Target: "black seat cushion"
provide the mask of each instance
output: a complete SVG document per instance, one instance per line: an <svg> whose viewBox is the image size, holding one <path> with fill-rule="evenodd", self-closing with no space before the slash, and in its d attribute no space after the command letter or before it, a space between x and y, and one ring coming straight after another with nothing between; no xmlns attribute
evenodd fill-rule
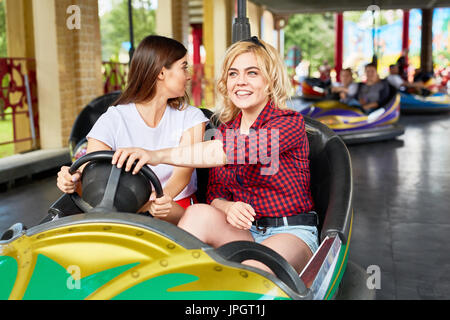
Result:
<svg viewBox="0 0 450 320"><path fill-rule="evenodd" d="M74 151L77 144L84 139L100 116L111 106L112 106L119 97L121 93L120 91L115 91L96 98L87 105L82 110L77 117L72 128L69 138L69 143Z"/></svg>

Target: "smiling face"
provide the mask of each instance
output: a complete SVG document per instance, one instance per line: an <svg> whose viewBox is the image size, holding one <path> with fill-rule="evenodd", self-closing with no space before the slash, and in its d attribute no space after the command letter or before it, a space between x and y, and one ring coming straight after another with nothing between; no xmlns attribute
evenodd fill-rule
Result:
<svg viewBox="0 0 450 320"><path fill-rule="evenodd" d="M164 87L169 97L167 98L175 98L184 96L185 91L187 83L191 78L188 69L187 55L180 59L174 62L169 69L163 68L162 72L164 76L163 77L163 81Z"/></svg>
<svg viewBox="0 0 450 320"><path fill-rule="evenodd" d="M250 52L246 52L237 56L228 70L226 83L228 96L229 98L235 106L242 110L256 110L265 106L269 98L265 91L267 85L267 81L263 76L254 53Z"/></svg>

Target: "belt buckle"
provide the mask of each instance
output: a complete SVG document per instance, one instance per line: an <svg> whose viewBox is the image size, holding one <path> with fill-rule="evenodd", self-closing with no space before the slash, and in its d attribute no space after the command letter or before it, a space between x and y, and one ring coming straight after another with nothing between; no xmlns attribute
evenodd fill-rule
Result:
<svg viewBox="0 0 450 320"><path fill-rule="evenodd" d="M265 233L267 229L267 227L263 227L259 226L258 220L255 220L255 226L258 232L259 231L263 231L261 232Z"/></svg>

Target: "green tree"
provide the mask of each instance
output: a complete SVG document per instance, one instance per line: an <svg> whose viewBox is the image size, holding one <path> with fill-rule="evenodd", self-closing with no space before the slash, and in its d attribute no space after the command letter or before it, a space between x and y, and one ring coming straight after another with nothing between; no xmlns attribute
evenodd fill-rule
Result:
<svg viewBox="0 0 450 320"><path fill-rule="evenodd" d="M0 1L0 57L6 57L7 55L6 30L6 23L5 8L4 1Z"/></svg>
<svg viewBox="0 0 450 320"><path fill-rule="evenodd" d="M330 13L326 13L322 14L298 14L291 16L285 29L285 53L291 47L295 45L301 49L302 59L305 59L310 62L310 72L315 72L325 59L332 67L334 64L334 45L335 41L334 24L334 14Z"/></svg>
<svg viewBox="0 0 450 320"><path fill-rule="evenodd" d="M105 61L118 61L119 53L122 47L122 42L130 42L128 14L128 0L111 0L113 7L114 8L100 17L102 50L102 59ZM151 9L152 0L132 0L133 14L134 44L135 48L143 38L155 32L155 10Z"/></svg>

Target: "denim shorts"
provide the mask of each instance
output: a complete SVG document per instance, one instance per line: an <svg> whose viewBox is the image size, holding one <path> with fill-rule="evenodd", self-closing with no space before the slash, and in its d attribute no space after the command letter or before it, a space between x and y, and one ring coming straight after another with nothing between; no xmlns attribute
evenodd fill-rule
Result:
<svg viewBox="0 0 450 320"><path fill-rule="evenodd" d="M301 225L283 226L275 227L269 227L265 228L265 231L257 229L255 225L252 225L250 229L251 234L256 242L259 243L274 235L284 233L291 234L299 238L308 245L314 255L319 245L318 236L318 232L317 227L313 226Z"/></svg>

